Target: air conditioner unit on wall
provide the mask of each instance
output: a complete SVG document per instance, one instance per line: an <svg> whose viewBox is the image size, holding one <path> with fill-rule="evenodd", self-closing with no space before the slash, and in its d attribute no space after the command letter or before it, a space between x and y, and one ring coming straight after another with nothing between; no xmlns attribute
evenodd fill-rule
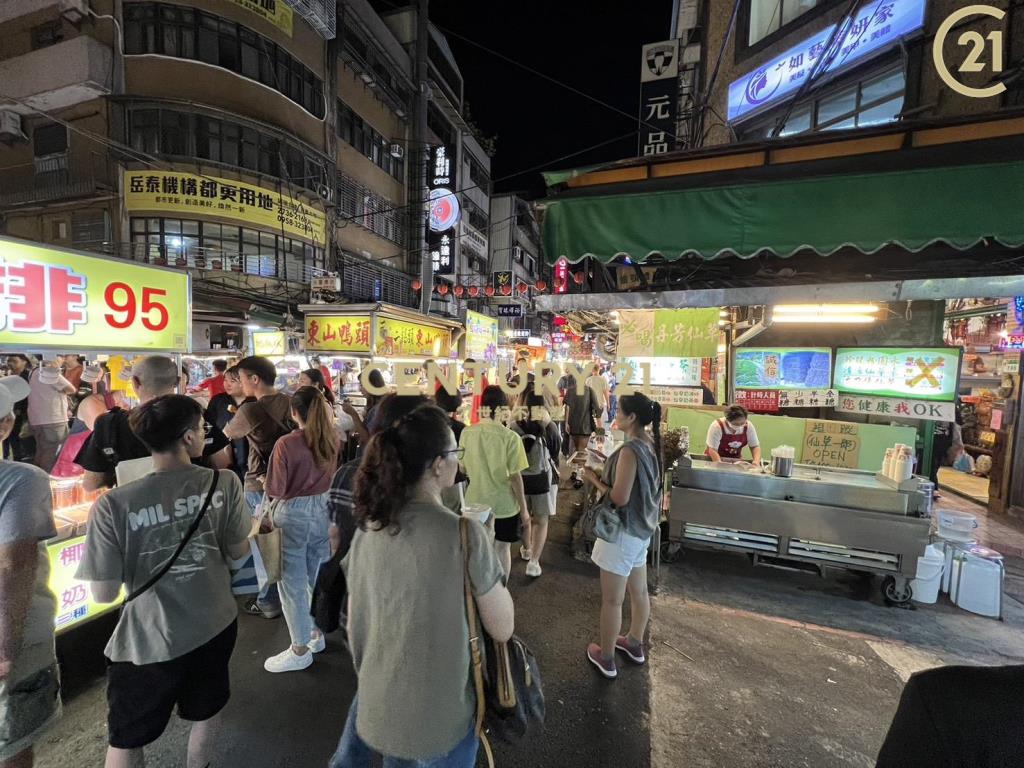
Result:
<svg viewBox="0 0 1024 768"><path fill-rule="evenodd" d="M27 141L28 139L22 128L22 122L21 115L11 110L0 110L0 142L10 144L16 141Z"/></svg>

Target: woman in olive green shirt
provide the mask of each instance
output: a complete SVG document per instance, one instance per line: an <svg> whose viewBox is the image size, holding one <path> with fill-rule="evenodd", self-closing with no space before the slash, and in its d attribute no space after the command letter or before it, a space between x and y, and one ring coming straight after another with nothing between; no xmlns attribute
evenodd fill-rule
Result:
<svg viewBox="0 0 1024 768"><path fill-rule="evenodd" d="M479 741L474 726L476 698L470 675L469 630L465 610L458 516L443 505L440 493L454 483L460 452L444 412L433 406L422 406L371 438L356 477L355 515L360 525L344 563L349 589L349 638L358 678L358 693L350 708L345 729L329 768L369 767L372 755L383 755L386 765L402 765L404 761L419 761L416 765L473 768ZM483 527L473 520L469 524L469 575L482 623L490 635L500 641L510 638L515 620L512 599L502 582L502 571Z"/></svg>

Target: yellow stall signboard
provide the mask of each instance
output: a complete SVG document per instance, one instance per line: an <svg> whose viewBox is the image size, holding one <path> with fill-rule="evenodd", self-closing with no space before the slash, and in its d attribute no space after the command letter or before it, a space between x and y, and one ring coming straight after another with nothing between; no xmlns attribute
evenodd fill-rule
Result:
<svg viewBox="0 0 1024 768"><path fill-rule="evenodd" d="M311 205L273 190L229 179L168 171L148 170L144 171L126 171L124 175L124 196L127 210L170 213L190 218L197 216L215 216L285 234L306 239L321 245L326 245L326 219L324 213Z"/></svg>
<svg viewBox="0 0 1024 768"><path fill-rule="evenodd" d="M234 4L257 15L275 26L290 37L293 33L293 11L284 0L229 0Z"/></svg>
<svg viewBox="0 0 1024 768"><path fill-rule="evenodd" d="M252 333L253 343L253 354L260 356L283 356L287 354L287 340L284 331L255 331Z"/></svg>
<svg viewBox="0 0 1024 768"><path fill-rule="evenodd" d="M61 632L115 608L123 598L123 592L115 603L105 604L96 602L93 598L87 582L76 580L75 574L84 553L85 545L85 536L81 535L60 542L47 545L50 567L49 586L56 598L57 608L55 624L57 631Z"/></svg>
<svg viewBox="0 0 1024 768"><path fill-rule="evenodd" d="M376 354L382 356L414 356L447 358L450 353L451 334L449 330L385 317L378 317L376 335Z"/></svg>
<svg viewBox="0 0 1024 768"><path fill-rule="evenodd" d="M0 347L15 346L42 348L182 352L188 351L190 339L190 284L188 273L142 266L128 261L106 259L0 237Z"/></svg>
<svg viewBox="0 0 1024 768"><path fill-rule="evenodd" d="M370 316L311 316L307 315L305 319L305 346L307 351L362 353L369 354L371 340L370 336L371 322Z"/></svg>

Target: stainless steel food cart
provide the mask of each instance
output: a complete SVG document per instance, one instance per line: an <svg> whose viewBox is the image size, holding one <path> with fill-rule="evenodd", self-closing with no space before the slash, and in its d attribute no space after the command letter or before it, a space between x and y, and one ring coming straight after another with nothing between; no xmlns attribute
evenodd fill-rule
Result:
<svg viewBox="0 0 1024 768"><path fill-rule="evenodd" d="M898 484L869 472L796 465L792 477L779 477L755 468L683 458L674 472L669 519L669 547L696 546L751 553L755 563L813 568L824 574L826 567L883 574L883 594L892 603L905 603L911 599L910 580L914 578L918 557L922 556L929 541L931 493L929 486L919 487L919 479Z"/></svg>

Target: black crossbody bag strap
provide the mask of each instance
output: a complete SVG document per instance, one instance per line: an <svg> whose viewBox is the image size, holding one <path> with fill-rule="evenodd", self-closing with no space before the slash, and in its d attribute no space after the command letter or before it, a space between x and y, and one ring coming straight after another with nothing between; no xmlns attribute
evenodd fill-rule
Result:
<svg viewBox="0 0 1024 768"><path fill-rule="evenodd" d="M173 566L197 530L209 507L219 479L219 470L214 470L212 482L203 504L199 512L173 554L160 570L156 573L143 585L130 593L125 599L125 603L130 602L155 585Z"/></svg>

